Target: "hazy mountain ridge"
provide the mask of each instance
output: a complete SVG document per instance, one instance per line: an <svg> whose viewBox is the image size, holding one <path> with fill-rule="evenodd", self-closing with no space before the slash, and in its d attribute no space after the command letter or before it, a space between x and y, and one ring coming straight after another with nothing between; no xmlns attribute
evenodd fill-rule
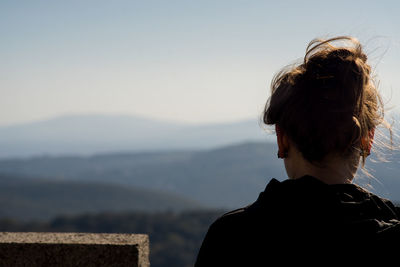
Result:
<svg viewBox="0 0 400 267"><path fill-rule="evenodd" d="M220 123L197 125L163 121L134 116L116 115L77 115L75 116L65 116L37 122L17 125L0 127L0 158L23 157L42 155L87 155L117 151L142 151L182 149L208 149L212 147L249 140L260 140L269 138L259 125L257 119L228 123Z"/></svg>
<svg viewBox="0 0 400 267"><path fill-rule="evenodd" d="M6 173L10 175L35 176L64 181L91 182L99 182L166 191L194 200L206 206L217 208L235 208L243 206L255 201L259 193L264 190L267 183L273 178L280 180L286 179L283 162L276 157L277 145L266 142L251 142L238 144L209 150L193 151L184 151L106 154L87 157L38 157L21 160L0 160L0 173ZM400 180L398 176L398 168L400 160L400 153L395 151L388 158L389 162L372 162L376 158L374 153L367 161L367 166L376 179L356 179L357 183L366 186L371 182L373 192L397 202L400 200Z"/></svg>
<svg viewBox="0 0 400 267"><path fill-rule="evenodd" d="M65 215L73 215L90 212L101 212L118 211L122 212L135 211L141 211L152 212L169 210L176 211L204 208L197 202L171 193L128 186L123 186L98 182L74 181L61 181L37 178L25 178L0 174L0 176L0 218L10 218L22 220L46 220L62 214Z"/></svg>
<svg viewBox="0 0 400 267"><path fill-rule="evenodd" d="M44 177L51 179L71 181L87 181L112 183L172 192L197 201L211 207L233 207L246 204L254 200L257 194L264 189L266 182L272 177L283 177L284 173L279 160L275 158L276 149L273 144L265 143L246 143L204 151L187 151L134 153L130 154L100 155L88 157L36 157L31 159L17 160L0 160L0 173Z"/></svg>

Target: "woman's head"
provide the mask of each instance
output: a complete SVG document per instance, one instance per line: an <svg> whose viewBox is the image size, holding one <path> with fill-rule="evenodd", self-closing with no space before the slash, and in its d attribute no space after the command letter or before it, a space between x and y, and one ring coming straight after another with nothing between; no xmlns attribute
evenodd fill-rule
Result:
<svg viewBox="0 0 400 267"><path fill-rule="evenodd" d="M304 59L302 63L283 70L276 75L271 84L271 96L266 104L263 116L264 124L275 125L284 132L304 158L311 163L323 162L326 157L334 155L345 158L360 154L364 162L373 139L373 132L377 125L383 122L383 105L379 94L371 76L371 68L367 61L367 57L358 41L350 37L339 37L326 40L314 40L308 45Z"/></svg>

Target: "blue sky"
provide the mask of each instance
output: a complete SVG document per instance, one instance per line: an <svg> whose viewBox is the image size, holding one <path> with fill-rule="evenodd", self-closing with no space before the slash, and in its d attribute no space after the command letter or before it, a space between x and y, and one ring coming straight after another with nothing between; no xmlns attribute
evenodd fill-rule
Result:
<svg viewBox="0 0 400 267"><path fill-rule="evenodd" d="M338 35L353 35L363 43L380 82L380 87L385 100L391 99L388 106L400 106L399 79L400 45L400 4L396 1L221 1L101 1L1 1L0 6L0 125L8 125L69 114L128 114L195 123L230 121L258 117L269 94L269 84L273 75L282 67L302 57L308 42L315 37L330 37Z"/></svg>

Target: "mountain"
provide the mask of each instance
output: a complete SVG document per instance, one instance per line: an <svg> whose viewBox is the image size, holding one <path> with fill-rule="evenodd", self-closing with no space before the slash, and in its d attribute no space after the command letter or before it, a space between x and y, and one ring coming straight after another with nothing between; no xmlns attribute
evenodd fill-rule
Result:
<svg viewBox="0 0 400 267"><path fill-rule="evenodd" d="M32 176L43 177L56 181L98 182L166 191L192 199L206 206L216 208L235 208L243 206L255 201L259 193L264 190L266 185L273 177L282 180L286 178L283 162L276 157L277 148L275 144L264 142L247 142L213 149L197 151L173 151L107 154L84 157L80 156L58 157L36 157L28 159L6 160L0 160L0 173L12 175ZM398 174L400 155L399 151L393 151L392 155L387 155L388 162L380 162L374 153L367 161L367 167L375 179L365 177L360 173L355 181L373 192L397 202L400 200L400 181Z"/></svg>
<svg viewBox="0 0 400 267"><path fill-rule="evenodd" d="M218 208L233 207L251 202L259 192L263 190L268 180L272 177L285 177L281 162L276 157L276 147L268 143L245 143L232 146L228 146L210 150L198 151L184 151L108 154L85 157L38 157L20 160L0 160L0 173L12 175L33 176L62 181L81 181L101 182L167 191L182 195L195 200L205 205Z"/></svg>
<svg viewBox="0 0 400 267"><path fill-rule="evenodd" d="M286 178L283 162L276 157L277 145L267 142L247 142L206 150L197 150L101 154L90 156L35 157L24 159L14 159L0 160L0 173L14 175L41 177L54 181L99 182L103 183L165 191L192 199L206 206L214 208L236 208L254 202L260 192L264 190L266 185L273 177L282 180ZM400 152L395 150L391 154L387 154L386 162L379 161L375 152L368 158L366 166L369 171L375 178L369 178L359 172L355 181L378 195L400 202L400 179L398 174L400 158Z"/></svg>
<svg viewBox="0 0 400 267"><path fill-rule="evenodd" d="M194 201L188 199L174 194L160 191L111 184L88 182L66 181L60 181L41 179L29 179L15 176L5 175L0 175L0 218L10 218L22 220L47 220L59 215L73 215L90 212L98 212L117 211L121 212L134 211L145 211L149 212L164 211L168 210L173 211L178 211L190 209L198 209L204 207Z"/></svg>
<svg viewBox="0 0 400 267"><path fill-rule="evenodd" d="M48 120L12 126L0 127L0 158L23 157L42 155L86 155L116 151L142 151L184 149L204 149L249 140L261 140L271 138L260 127L257 120L248 120L231 123L196 125L162 121L132 116L106 115L77 115L60 117Z"/></svg>

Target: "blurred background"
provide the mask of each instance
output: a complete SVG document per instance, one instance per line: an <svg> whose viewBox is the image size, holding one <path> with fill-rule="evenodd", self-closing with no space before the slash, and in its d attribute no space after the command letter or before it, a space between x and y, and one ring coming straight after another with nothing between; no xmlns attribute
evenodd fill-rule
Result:
<svg viewBox="0 0 400 267"><path fill-rule="evenodd" d="M233 0L203 1L115 1L0 1L0 231L62 231L146 233L150 235L152 266L192 266L202 240L211 222L226 211L253 203L271 178L286 179L282 162L276 158L274 133L260 125L260 115L269 96L269 85L274 74L285 66L299 61L304 55L307 44L314 38L327 38L339 35L350 35L359 39L367 52L387 108L387 118L394 128L396 148L397 123L400 103L400 31L399 2L395 1L247 1ZM365 165L374 178L359 174L355 182L384 197L400 203L399 151L382 150L385 162L380 161L380 154L373 153Z"/></svg>

